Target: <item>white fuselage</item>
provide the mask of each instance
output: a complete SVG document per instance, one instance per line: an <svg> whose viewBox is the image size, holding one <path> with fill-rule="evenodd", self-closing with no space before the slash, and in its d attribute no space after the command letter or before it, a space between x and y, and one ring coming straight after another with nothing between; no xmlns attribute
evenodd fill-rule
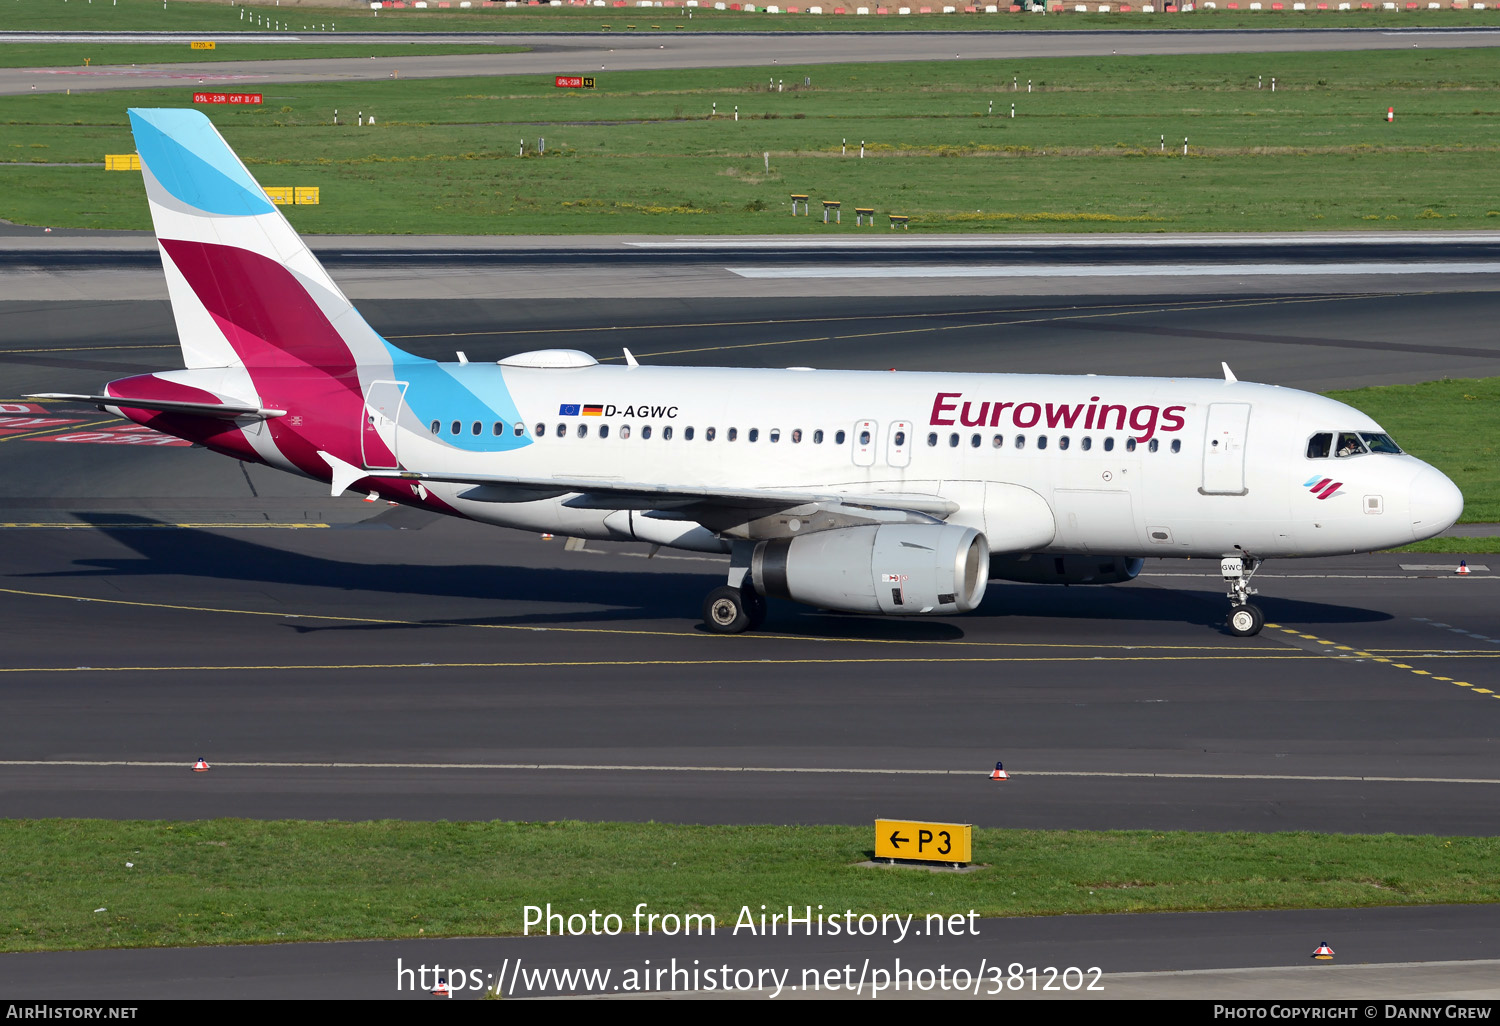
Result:
<svg viewBox="0 0 1500 1026"><path fill-rule="evenodd" d="M1318 432L1383 432L1367 415L1331 399L1276 386L1224 380L1040 375L593 366L558 368L443 363L440 375L415 373L393 388L400 414L380 423L403 468L427 473L575 479L713 488L797 489L938 496L958 506L945 520L983 531L993 552L1102 553L1145 556L1216 556L1241 552L1261 557L1329 555L1397 546L1446 530L1462 509L1459 492L1439 471L1404 453L1308 458L1308 439ZM635 538L698 548L710 547L692 525L567 504L569 494L524 502L451 483L426 486L462 514L485 522L594 538ZM1018 488L1041 498L1052 522L1039 524L1035 505L1017 514ZM484 413L448 398L463 393L483 400Z"/></svg>

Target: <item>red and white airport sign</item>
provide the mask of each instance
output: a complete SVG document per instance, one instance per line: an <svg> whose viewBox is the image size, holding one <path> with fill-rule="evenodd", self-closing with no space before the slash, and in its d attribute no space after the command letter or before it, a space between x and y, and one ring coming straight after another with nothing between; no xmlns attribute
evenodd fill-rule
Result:
<svg viewBox="0 0 1500 1026"><path fill-rule="evenodd" d="M557 75L555 79L555 88L587 88L591 89L595 87L595 78L591 76L577 76Z"/></svg>

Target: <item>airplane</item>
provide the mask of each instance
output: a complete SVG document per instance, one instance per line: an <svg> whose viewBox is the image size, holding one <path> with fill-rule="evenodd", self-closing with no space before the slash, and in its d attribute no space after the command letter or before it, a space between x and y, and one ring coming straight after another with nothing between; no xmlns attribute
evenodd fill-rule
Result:
<svg viewBox="0 0 1500 1026"><path fill-rule="evenodd" d="M224 455L329 482L335 497L352 488L422 509L512 528L729 555L728 578L702 604L706 630L734 634L762 625L768 595L837 611L892 615L961 614L980 606L989 580L1104 585L1135 579L1146 557L1217 558L1229 591L1228 633L1251 637L1265 624L1249 583L1264 559L1363 553L1433 537L1457 521L1464 497L1446 475L1401 450L1376 421L1346 404L1290 388L1238 381L1225 364L1222 379L1032 374L663 367L641 365L626 349L624 365L603 365L582 351L546 348L489 362L438 362L401 351L365 322L204 114L191 108L129 110L185 367L112 380L99 395L49 393L39 398L79 400Z"/></svg>

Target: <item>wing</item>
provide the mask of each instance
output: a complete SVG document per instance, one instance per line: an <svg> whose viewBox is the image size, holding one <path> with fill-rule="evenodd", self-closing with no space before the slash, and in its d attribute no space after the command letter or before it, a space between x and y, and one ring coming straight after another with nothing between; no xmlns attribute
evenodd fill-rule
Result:
<svg viewBox="0 0 1500 1026"><path fill-rule="evenodd" d="M937 495L903 492L860 493L789 488L757 489L662 484L572 477L533 478L493 475L433 473L400 470L367 472L325 452L320 454L333 470L335 496L364 477L472 486L458 496L475 501L521 502L572 495L563 504L572 508L644 510L655 519L694 520L719 533L786 511L820 512L851 522L894 519L938 522L958 510L959 504Z"/></svg>

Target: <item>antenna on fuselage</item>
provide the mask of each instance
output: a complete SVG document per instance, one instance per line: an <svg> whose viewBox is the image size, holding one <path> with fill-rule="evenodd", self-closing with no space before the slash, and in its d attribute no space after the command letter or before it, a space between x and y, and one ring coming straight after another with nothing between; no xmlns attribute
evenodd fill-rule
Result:
<svg viewBox="0 0 1500 1026"><path fill-rule="evenodd" d="M1221 361L1221 365L1226 383L1234 383L1238 380L1230 368L1227 362Z"/></svg>
<svg viewBox="0 0 1500 1026"><path fill-rule="evenodd" d="M636 367L641 366L628 348L623 348L623 352L624 358L628 367Z"/></svg>

